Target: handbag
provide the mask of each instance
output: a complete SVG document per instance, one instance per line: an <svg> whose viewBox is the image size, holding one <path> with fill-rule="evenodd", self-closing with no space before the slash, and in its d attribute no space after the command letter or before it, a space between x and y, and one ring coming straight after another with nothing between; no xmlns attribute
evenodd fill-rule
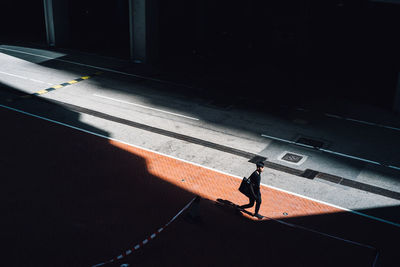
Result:
<svg viewBox="0 0 400 267"><path fill-rule="evenodd" d="M249 198L253 197L252 196L251 187L251 182L249 178L244 177L239 187L239 191L243 194Z"/></svg>

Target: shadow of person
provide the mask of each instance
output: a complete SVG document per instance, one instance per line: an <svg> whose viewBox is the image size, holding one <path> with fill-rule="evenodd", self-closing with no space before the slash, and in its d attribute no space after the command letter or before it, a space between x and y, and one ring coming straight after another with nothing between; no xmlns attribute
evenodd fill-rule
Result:
<svg viewBox="0 0 400 267"><path fill-rule="evenodd" d="M240 208L240 206L228 200L218 198L216 204L221 207L224 211L231 213L235 213L242 216L245 214L249 216L254 217L254 214L244 209ZM261 219L265 218L262 216L257 217L256 215L256 218Z"/></svg>

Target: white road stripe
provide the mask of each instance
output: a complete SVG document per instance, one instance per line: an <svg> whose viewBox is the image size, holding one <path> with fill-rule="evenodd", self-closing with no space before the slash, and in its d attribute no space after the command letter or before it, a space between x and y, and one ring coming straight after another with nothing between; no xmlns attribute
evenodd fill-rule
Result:
<svg viewBox="0 0 400 267"><path fill-rule="evenodd" d="M296 144L295 143L294 141L291 141L275 137L263 134L260 135L263 137L269 138L271 139L280 141L292 144Z"/></svg>
<svg viewBox="0 0 400 267"><path fill-rule="evenodd" d="M319 231L309 228L295 224L289 223L282 220L266 217L274 221L278 222L287 226L300 229L318 234L328 237L332 238L349 243L363 247L376 250L376 248L366 244L361 243L346 239L333 235L332 235Z"/></svg>
<svg viewBox="0 0 400 267"><path fill-rule="evenodd" d="M395 166L391 165L387 165L374 161L371 160L358 157L349 155L343 153L337 152L334 151L321 148L320 148L317 150L324 152L340 156L357 160L373 164L378 165L397 170L400 170L400 167ZM315 149L315 147L299 143L272 136L264 134L261 134L262 137L264 137L279 141L290 144L292 144L309 148Z"/></svg>
<svg viewBox="0 0 400 267"><path fill-rule="evenodd" d="M400 131L400 128L393 127L384 125L379 125L382 127L395 130Z"/></svg>
<svg viewBox="0 0 400 267"><path fill-rule="evenodd" d="M93 135L106 139L114 141L137 148L170 158L196 166L197 166L220 173L226 175L233 177L239 180L244 179L242 177L225 172L212 168L196 163L192 162L169 155L136 145L132 144L113 138L87 130L64 123L47 118L7 106L0 104L0 107L11 110L30 116L41 119L60 125ZM333 204L302 195L279 188L261 183L263 186L274 189L278 191L286 193L306 199L313 201L355 214L374 220L378 221L395 226L400 228L400 224L359 212ZM173 218L173 219L179 215L185 208ZM194 199L186 206L186 207L191 204Z"/></svg>
<svg viewBox="0 0 400 267"><path fill-rule="evenodd" d="M29 80L34 82L41 83L49 85L51 85L53 84L42 81L34 79L29 78L22 76L18 75L5 72L0 71L1 74L3 74L14 77L22 79Z"/></svg>
<svg viewBox="0 0 400 267"><path fill-rule="evenodd" d="M400 170L400 167L395 166L391 165L387 166L389 167L397 170Z"/></svg>
<svg viewBox="0 0 400 267"><path fill-rule="evenodd" d="M100 95L96 94L93 94L94 96L110 100L118 102L135 106L160 112L176 116L182 117L193 120L197 120L198 121L199 119L183 115L158 109L134 103L126 101L113 98Z"/></svg>
<svg viewBox="0 0 400 267"><path fill-rule="evenodd" d="M324 113L325 116L334 118L339 119L341 119L356 122L363 124L369 125L372 126L381 127L390 129L398 131L400 131L400 128L393 127L391 126L374 123L366 121L343 117L337 115L326 113Z"/></svg>
<svg viewBox="0 0 400 267"><path fill-rule="evenodd" d="M342 119L342 117L335 115L327 113L325 113L326 116L339 119Z"/></svg>
<svg viewBox="0 0 400 267"><path fill-rule="evenodd" d="M329 150L328 150L321 148L320 151L326 152L328 153L337 155L349 158L354 159L365 162L378 165L382 165L381 163L358 157L349 155L342 153L337 152Z"/></svg>
<svg viewBox="0 0 400 267"><path fill-rule="evenodd" d="M317 150L324 152L337 155L340 156L357 160L365 162L382 166L398 170L400 170L400 167L395 166L391 165L388 166L378 162L350 155L325 149L321 148L320 148ZM309 148L315 149L315 147L299 143L292 141L287 140L271 136L263 134L260 135L263 137L269 138L271 139L281 141L286 143L293 144Z"/></svg>
<svg viewBox="0 0 400 267"><path fill-rule="evenodd" d="M147 76L138 75L124 72L112 69L86 64L81 63L73 61L50 57L36 54L7 48L1 47L0 48L1 49L8 51L16 52L44 58L53 60L77 65L96 69L115 73L133 77L147 80L161 83L168 84L175 86L183 86L187 88L193 88L192 86L188 85L181 84L168 81L149 77Z"/></svg>
<svg viewBox="0 0 400 267"><path fill-rule="evenodd" d="M281 141L286 143L293 144L301 146L308 148L315 149L315 147L308 145L292 141L279 138L263 134L260 135L263 137L269 138L271 139Z"/></svg>
<svg viewBox="0 0 400 267"><path fill-rule="evenodd" d="M345 118L345 120L357 122L364 124L375 126L381 126L379 125L378 124L365 121L355 119L349 118Z"/></svg>

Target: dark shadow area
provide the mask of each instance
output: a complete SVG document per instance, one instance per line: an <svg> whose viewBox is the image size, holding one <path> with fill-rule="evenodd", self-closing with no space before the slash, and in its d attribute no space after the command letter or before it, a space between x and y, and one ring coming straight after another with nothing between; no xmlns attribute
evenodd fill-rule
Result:
<svg viewBox="0 0 400 267"><path fill-rule="evenodd" d="M3 263L8 266L88 266L104 259L113 257L121 248L130 246L133 240L138 240L167 222L177 209L182 207L189 201L192 194L166 182L148 172L146 162L143 158L120 149L110 144L108 140L59 125L2 108L1 113L3 127L0 135L3 141L0 157L1 173L2 230L0 232L4 256ZM38 115L44 110L48 112L42 116L64 122L68 124L106 136L106 132L80 122L78 113L42 99L26 99L11 102L6 105ZM2 93L13 97L24 94L13 88L1 85Z"/></svg>
<svg viewBox="0 0 400 267"><path fill-rule="evenodd" d="M161 4L161 65L172 66L179 72L192 70L205 78L220 81L219 90L224 96L235 98L236 91L264 95L282 102L310 104L325 99L350 100L354 102L367 103L391 109L397 78L399 56L398 45L395 32L399 25L399 6L386 3L372 3L368 1L285 1L281 2L261 1L251 1L236 4L230 1L195 1L191 2L176 0Z"/></svg>
<svg viewBox="0 0 400 267"><path fill-rule="evenodd" d="M0 232L4 256L1 262L7 266L89 266L120 255L122 251L143 240L165 223L192 199L193 194L167 182L151 173L145 158L112 145L107 139L101 138L66 127L1 108L1 121L3 126L0 137L3 142L0 156L1 178L2 228ZM180 218L159 236L143 248L124 259L134 265L147 266L203 266L207 265L238 266L262 264L275 266L365 266L373 261L375 254L362 248L286 227L271 221L255 222L236 215L230 208L222 208L213 201L201 200L200 207L203 224L190 224ZM395 266L397 246L389 245L398 240L398 229L346 213L330 214L289 219L288 221L378 247L382 255L382 266ZM43 109L46 115L101 134L107 137L107 133L79 122L79 114L42 99L27 99L13 102L7 105L40 115ZM24 94L18 90L3 84L0 91L7 98ZM399 214L398 207L388 207L373 212ZM120 266L121 262L117 262L115 266Z"/></svg>
<svg viewBox="0 0 400 267"><path fill-rule="evenodd" d="M19 41L37 43L42 44L46 44L46 31L43 2L42 0L31 0L29 1L5 1L2 2L0 12L1 12L0 21L0 37L2 41Z"/></svg>
<svg viewBox="0 0 400 267"><path fill-rule="evenodd" d="M277 218L270 218L267 216L262 220L254 220L253 225L262 224L265 228L268 224L269 230L279 228L279 232L268 231L265 243L270 242L274 244L274 248L293 245L297 248L295 252L291 251L290 256L299 259L299 266L306 266L315 260L319 262L319 257L324 258L325 262L320 262L321 266L333 266L338 264L342 266L373 266L377 251L379 252L377 266L396 266L398 261L397 256L397 247L394 245L400 236L398 227L380 222L348 212L344 212L329 214L322 214L297 217L292 217L283 210L281 216ZM219 208L225 216L233 216L235 215L243 220L247 220L253 214L248 211L239 211L236 206L244 203L234 203L225 199L218 199L214 206ZM399 222L399 215L400 206L393 206L371 209L359 210L355 211L358 212L378 217L383 214L393 214L392 221ZM306 255L310 256L309 263L304 262ZM265 232L261 229L258 235L262 236ZM282 263L275 266L289 266ZM345 256L348 253L355 253L351 256ZM268 254L270 258L274 258L275 255ZM303 238L304 243L296 238ZM330 254L335 250L335 254ZM301 256L296 254L301 252Z"/></svg>
<svg viewBox="0 0 400 267"><path fill-rule="evenodd" d="M68 1L68 5L70 18L71 38L68 45L64 46L79 50L97 54L119 58L129 59L129 22L128 1L124 0L108 1L102 2L91 0L74 0Z"/></svg>

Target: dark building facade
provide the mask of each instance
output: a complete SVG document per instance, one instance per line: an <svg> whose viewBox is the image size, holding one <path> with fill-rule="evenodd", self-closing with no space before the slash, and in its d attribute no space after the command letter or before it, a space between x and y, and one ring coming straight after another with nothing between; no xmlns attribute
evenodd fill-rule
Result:
<svg viewBox="0 0 400 267"><path fill-rule="evenodd" d="M295 94L322 97L328 93L336 96L374 104L389 109L400 109L395 103L398 94L399 52L400 43L397 32L400 25L400 1L338 0L323 1L309 0L256 1L200 0L187 1L181 0L125 0L105 1L83 0L32 0L20 2L8 0L1 5L1 40L27 42L57 47L63 47L118 57L149 64L189 64L207 66L230 65L239 72L246 72L252 88L260 89L260 77L265 70L277 69L281 72L280 81L286 84L285 88ZM278 80L272 84L279 86Z"/></svg>

